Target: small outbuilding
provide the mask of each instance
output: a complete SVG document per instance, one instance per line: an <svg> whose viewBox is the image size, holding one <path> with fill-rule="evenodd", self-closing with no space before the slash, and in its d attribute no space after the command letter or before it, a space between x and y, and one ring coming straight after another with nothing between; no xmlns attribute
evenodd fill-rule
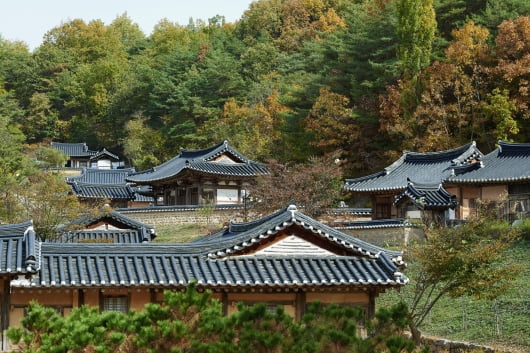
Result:
<svg viewBox="0 0 530 353"><path fill-rule="evenodd" d="M182 150L176 157L160 165L145 171L130 174L125 180L139 186L149 186L151 189L148 195L153 197L156 205L198 205L243 204L248 185L253 182L257 176L268 173L266 165L250 160L235 149L226 140L219 144L208 148L195 150Z"/></svg>

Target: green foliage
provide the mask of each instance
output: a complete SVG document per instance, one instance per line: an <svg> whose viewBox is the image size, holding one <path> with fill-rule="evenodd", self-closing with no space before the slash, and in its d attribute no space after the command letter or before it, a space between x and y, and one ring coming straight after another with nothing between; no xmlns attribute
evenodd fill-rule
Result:
<svg viewBox="0 0 530 353"><path fill-rule="evenodd" d="M38 146L35 151L35 156L37 162L40 167L45 169L52 168L60 168L65 166L67 162L69 157L61 151L57 149L45 146Z"/></svg>
<svg viewBox="0 0 530 353"><path fill-rule="evenodd" d="M516 266L523 269L521 275L516 278L508 291L493 300L471 298L467 296L455 297L446 296L441 298L427 316L420 328L423 334L431 336L443 337L451 340L478 343L494 347L500 351L525 352L530 345L530 339L526 333L530 311L527 298L528 286L530 279L530 265L528 261L528 254L530 250L530 241L526 240L514 242L504 253L502 263ZM401 300L411 303L415 290L415 284L413 281L410 285L406 286L399 292L387 292L378 299L377 305L380 309ZM408 277L412 279L417 277L417 266L411 266L407 271Z"/></svg>
<svg viewBox="0 0 530 353"><path fill-rule="evenodd" d="M38 144L50 138L67 142L86 142L95 149L106 148L126 153L132 165L139 169L148 168L174 156L181 147L198 149L229 137L234 144L264 160L272 157L283 162L306 162L310 156L321 154L328 133L320 135L305 130L308 116L325 103L328 111L352 111L348 127L352 133L342 158L349 175L364 175L385 165L404 149L422 150L442 146L450 148L472 139L490 148L499 135L524 142L529 132L526 62L523 55L514 60L504 49L514 49L527 34L520 16L529 14L528 4L523 0L481 1L445 0L427 1L409 0L390 1L384 0L349 1L338 0L260 0L252 3L239 21L230 25L220 16L182 26L162 19L148 37L123 13L107 26L100 20L88 21L74 19L49 30L42 44L31 53L23 43L0 40L0 108L26 136L28 142ZM487 27L494 35L485 39L486 52L498 56L450 70L453 60L444 50L449 46L454 30L461 30L469 18ZM400 104L381 105L380 98L394 94L385 87L397 87ZM342 97L344 104L331 101L320 94L324 90ZM496 123L489 117L501 113L504 117L509 109L513 122L506 118ZM429 67L432 43L436 44L436 63ZM414 81L395 85L402 72ZM407 119L388 121L388 110ZM513 27L500 26L505 19L512 19ZM496 40L495 35L502 32L504 36ZM421 71L428 77L417 77ZM515 104L514 110L505 104ZM493 93L496 88L503 96Z"/></svg>
<svg viewBox="0 0 530 353"><path fill-rule="evenodd" d="M416 77L421 71L425 67L429 65L431 57L432 44L436 28L435 13L432 0L399 0L397 3L398 20L397 33L400 43L398 54L405 78L411 78Z"/></svg>
<svg viewBox="0 0 530 353"><path fill-rule="evenodd" d="M416 340L419 336L418 328L422 325L433 308L443 296L449 296L454 298L465 297L493 300L507 291L513 284L522 269L518 266L505 262L506 249L519 237L520 233L519 229L498 221L490 214L488 209L488 214L483 214L479 217L473 218L453 228L434 228L425 230L427 240L423 243L414 245L408 249L409 258L408 262L414 269L412 280L414 290L409 302L410 311L409 316L411 330Z"/></svg>
<svg viewBox="0 0 530 353"><path fill-rule="evenodd" d="M7 337L27 352L39 353L82 352L176 352L245 353L251 351L260 352L318 353L322 352L343 353L406 353L417 352L414 343L402 336L406 321L406 307L401 303L378 312L374 320L366 320L362 308L314 303L308 306L307 312L299 322L295 321L279 307L272 312L265 304L246 305L240 304L236 313L223 317L221 305L217 300L210 299L211 292L198 292L195 281L182 292L165 291L163 304L147 304L141 312L130 311L126 314L115 312L98 312L97 308L82 307L73 309L70 315L62 317L51 308L47 308L34 302L28 306L28 315L21 321L22 327L13 327L8 330ZM364 329L367 334L361 334Z"/></svg>

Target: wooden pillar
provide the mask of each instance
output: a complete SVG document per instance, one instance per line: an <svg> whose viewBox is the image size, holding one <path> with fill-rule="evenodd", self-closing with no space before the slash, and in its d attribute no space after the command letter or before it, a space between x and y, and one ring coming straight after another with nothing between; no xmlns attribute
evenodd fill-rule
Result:
<svg viewBox="0 0 530 353"><path fill-rule="evenodd" d="M223 291L221 296L222 312L223 316L227 316L228 314L228 295L226 291Z"/></svg>
<svg viewBox="0 0 530 353"><path fill-rule="evenodd" d="M83 289L78 289L77 292L78 292L77 297L78 295L78 307L80 307L85 304L85 293Z"/></svg>
<svg viewBox="0 0 530 353"><path fill-rule="evenodd" d="M2 291L0 299L1 299L0 316L0 323L1 329L0 333L1 343L1 348L4 352L8 349L8 345L6 337L4 337L4 332L8 329L9 323L10 301L10 278L5 278L0 281L3 282Z"/></svg>
<svg viewBox="0 0 530 353"><path fill-rule="evenodd" d="M197 184L197 190L198 204L200 205L204 205L203 201L203 183L202 179L198 179Z"/></svg>
<svg viewBox="0 0 530 353"><path fill-rule="evenodd" d="M212 183L213 187L213 204L216 205L217 205L217 194L218 184L218 180L214 180Z"/></svg>
<svg viewBox="0 0 530 353"><path fill-rule="evenodd" d="M373 319L375 316L375 299L377 296L377 295L376 291L372 290L369 290L368 295L369 293L369 299L367 311L367 318L369 319Z"/></svg>
<svg viewBox="0 0 530 353"><path fill-rule="evenodd" d="M304 291L300 290L296 292L295 305L295 319L296 321L300 321L305 313L306 303L306 294Z"/></svg>
<svg viewBox="0 0 530 353"><path fill-rule="evenodd" d="M156 291L152 288L149 289L150 297L150 303L156 303L157 295Z"/></svg>

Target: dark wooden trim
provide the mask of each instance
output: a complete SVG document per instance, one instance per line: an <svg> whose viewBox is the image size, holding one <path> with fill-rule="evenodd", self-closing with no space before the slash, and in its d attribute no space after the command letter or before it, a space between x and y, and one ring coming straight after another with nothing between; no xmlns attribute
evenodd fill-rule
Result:
<svg viewBox="0 0 530 353"><path fill-rule="evenodd" d="M371 290L368 292L369 296L369 300L367 310L367 318L369 319L373 319L375 316L375 299L377 295L375 291L373 290Z"/></svg>
<svg viewBox="0 0 530 353"><path fill-rule="evenodd" d="M295 320L300 322L302 318L305 313L306 305L306 293L303 291L299 291L296 293L295 304Z"/></svg>
<svg viewBox="0 0 530 353"><path fill-rule="evenodd" d="M223 316L227 316L228 314L228 304L229 306L228 299L228 293L225 291L223 291L221 295L222 312Z"/></svg>
<svg viewBox="0 0 530 353"><path fill-rule="evenodd" d="M1 309L0 321L0 325L1 329L0 334L0 347L3 351L8 347L4 347L4 332L8 329L10 316L9 317L10 307L10 278L4 278L3 281L4 281L3 290L1 294L1 304L0 311Z"/></svg>

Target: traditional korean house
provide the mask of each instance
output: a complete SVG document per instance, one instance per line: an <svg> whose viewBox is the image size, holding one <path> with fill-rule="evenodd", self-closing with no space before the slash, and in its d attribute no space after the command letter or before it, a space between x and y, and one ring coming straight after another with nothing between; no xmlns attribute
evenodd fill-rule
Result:
<svg viewBox="0 0 530 353"><path fill-rule="evenodd" d="M405 191L409 185L409 179L418 184L441 184L450 176L453 169L459 167L469 165L481 159L483 155L473 142L457 148L438 152L405 152L402 157L382 171L363 177L351 179L346 179L344 189L356 195L369 196L371 201L373 219L380 219L397 218L404 215L398 213L398 209L394 203L396 197ZM444 185L449 194L456 194L458 188L451 188Z"/></svg>
<svg viewBox="0 0 530 353"><path fill-rule="evenodd" d="M73 308L85 304L98 307L102 310L141 310L146 303L163 301L163 290L183 290L193 279L199 290L209 289L220 302L226 315L236 311L238 302L251 303L264 302L271 306L283 306L286 312L297 318L301 317L308 303L315 301L364 307L368 317L374 314L375 299L382 292L405 285L409 280L400 272L404 265L401 252L388 250L357 239L323 224L301 213L296 206L292 205L256 221L245 223L231 223L222 231L187 244L149 243L26 243L31 238L22 238L22 229L17 232L22 242L13 252L30 249L37 254L33 257L19 257L21 270L26 276L20 280L12 280L15 276L6 276L4 294L10 309L4 317L10 325L17 325L30 301L36 300L67 315Z"/></svg>
<svg viewBox="0 0 530 353"><path fill-rule="evenodd" d="M129 175L126 180L137 185L147 185L151 187L150 195L154 197L156 205L194 205L217 204L242 204L244 200L246 187L259 175L266 174L267 170L265 165L251 160L244 156L225 141L210 148L195 150L182 150L176 157L154 168Z"/></svg>
<svg viewBox="0 0 530 353"><path fill-rule="evenodd" d="M456 194L462 205L457 216L464 219L475 211L477 200L488 201L496 201L505 199L507 206L505 210L506 216L511 220L528 217L530 208L530 143L511 143L499 141L496 149L474 163L453 168L450 174L443 183L449 188L458 188Z"/></svg>
<svg viewBox="0 0 530 353"><path fill-rule="evenodd" d="M52 242L105 243L142 243L152 241L156 236L155 228L151 225L146 224L110 209L103 209L98 215L87 215L71 222L58 237L47 241Z"/></svg>
<svg viewBox="0 0 530 353"><path fill-rule="evenodd" d="M420 184L409 180L408 184L405 190L395 198L394 205L397 209L399 218L416 219L420 219L426 224L430 224L447 225L448 221L455 218L455 210L458 204L456 197L445 190L441 183L431 184Z"/></svg>
<svg viewBox="0 0 530 353"><path fill-rule="evenodd" d="M70 168L83 168L87 167L103 169L113 169L113 163L119 162L119 157L116 155L104 149L100 151L89 150L89 149L86 143L69 143L51 142L51 147L61 151L69 157L65 167Z"/></svg>
<svg viewBox="0 0 530 353"><path fill-rule="evenodd" d="M84 168L79 176L66 178L67 183L71 186L72 192L81 202L88 203L95 201L108 201L113 208L144 207L153 203L153 198L144 195L138 187L133 187L125 180L128 175L135 172L134 168L120 169L106 169Z"/></svg>
<svg viewBox="0 0 530 353"><path fill-rule="evenodd" d="M11 296L10 291L12 285L26 281L27 276L35 274L39 269L39 244L36 240L36 236L34 231L32 222L28 221L20 224L4 225L0 225L0 284L2 289L0 293L0 340L2 344L1 350L5 350L7 341L3 334L9 326L10 311L14 309L10 302Z"/></svg>

